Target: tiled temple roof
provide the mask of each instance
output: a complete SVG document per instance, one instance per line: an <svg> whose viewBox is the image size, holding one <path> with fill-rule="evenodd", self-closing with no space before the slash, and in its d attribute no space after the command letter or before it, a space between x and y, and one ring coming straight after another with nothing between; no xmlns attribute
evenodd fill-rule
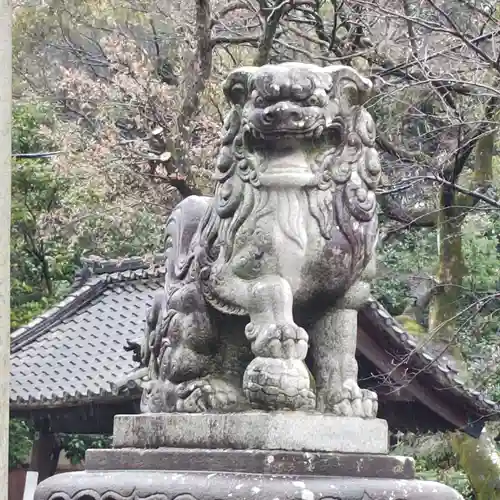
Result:
<svg viewBox="0 0 500 500"><path fill-rule="evenodd" d="M119 261L94 261L87 264L80 276L80 282L72 293L56 306L12 334L11 351L11 386L10 401L12 409L29 409L61 407L124 397L138 397L140 387L145 378L145 369L137 370L130 353L123 350L128 340L139 339L143 333L146 309L163 286L164 270L160 264L136 258ZM472 433L476 435L484 419L498 419L500 407L477 392L466 387L452 361L444 356L438 358L401 327L397 321L373 298L359 314L358 351L398 386L407 387L414 397L457 428L476 426Z"/></svg>
<svg viewBox="0 0 500 500"><path fill-rule="evenodd" d="M123 347L127 339L138 337L142 332L146 309L153 299L154 294L161 289L164 273L160 267L146 264L142 259L126 259L121 261L94 261L84 282L65 299L27 325L13 333L11 339L11 367L10 404L13 409L61 406L79 404L83 402L114 398L110 384L125 373L135 368L130 354L124 351Z"/></svg>

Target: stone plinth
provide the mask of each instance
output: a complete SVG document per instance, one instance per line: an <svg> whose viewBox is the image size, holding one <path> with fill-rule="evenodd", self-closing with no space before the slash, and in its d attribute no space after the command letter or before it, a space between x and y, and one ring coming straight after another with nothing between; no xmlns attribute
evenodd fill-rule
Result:
<svg viewBox="0 0 500 500"><path fill-rule="evenodd" d="M387 455L388 435L386 421L336 417L328 415L287 412L266 413L257 411L238 414L157 414L116 416L113 449L89 450L86 456L86 471L53 476L39 485L35 494L36 500L464 500L454 490L438 483L415 480L413 459ZM361 453L364 447L373 453Z"/></svg>
<svg viewBox="0 0 500 500"><path fill-rule="evenodd" d="M198 472L186 471L172 472L140 470L136 471L88 471L57 475L39 484L34 500L210 500L365 500L464 500L453 489L434 482L398 479L340 477L251 474L223 472Z"/></svg>
<svg viewBox="0 0 500 500"><path fill-rule="evenodd" d="M235 450L223 449L207 450L164 448L143 450L134 448L87 450L85 462L87 471L135 470L184 471L203 471L278 475L325 476L339 476L402 479L415 479L414 460L406 457L360 454L297 452L262 450Z"/></svg>
<svg viewBox="0 0 500 500"><path fill-rule="evenodd" d="M218 414L194 414L184 413L128 415L119 415L115 417L113 445L116 448L149 448L170 447L189 448L248 449L327 452L384 454L388 452L388 429L386 421L379 419L366 419L300 412L252 412Z"/></svg>

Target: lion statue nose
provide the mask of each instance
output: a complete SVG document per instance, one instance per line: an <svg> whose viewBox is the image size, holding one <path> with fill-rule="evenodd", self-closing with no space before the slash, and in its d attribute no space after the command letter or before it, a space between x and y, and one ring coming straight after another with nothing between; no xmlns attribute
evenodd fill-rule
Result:
<svg viewBox="0 0 500 500"><path fill-rule="evenodd" d="M280 103L265 108L262 114L262 119L265 124L279 126L279 125L300 126L300 122L303 122L305 117L302 109L297 106Z"/></svg>

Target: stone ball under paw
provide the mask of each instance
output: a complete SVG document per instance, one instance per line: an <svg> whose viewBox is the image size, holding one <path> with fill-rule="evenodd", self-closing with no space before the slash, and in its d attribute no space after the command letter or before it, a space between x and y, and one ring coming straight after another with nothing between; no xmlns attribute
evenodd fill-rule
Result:
<svg viewBox="0 0 500 500"><path fill-rule="evenodd" d="M312 377L304 362L296 359L282 359L257 357L248 365L243 378L243 390L252 407L267 410L287 409L294 410L311 410L315 408L316 397L312 387Z"/></svg>

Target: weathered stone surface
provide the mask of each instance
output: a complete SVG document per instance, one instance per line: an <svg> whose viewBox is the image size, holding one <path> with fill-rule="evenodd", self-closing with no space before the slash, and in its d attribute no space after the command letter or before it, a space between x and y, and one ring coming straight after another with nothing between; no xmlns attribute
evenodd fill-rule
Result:
<svg viewBox="0 0 500 500"><path fill-rule="evenodd" d="M238 500L435 500L464 500L461 496L449 487L433 482L411 480L371 479L336 477L266 475L232 473L133 471L110 471L94 472L86 471L53 476L39 485L35 494L35 500L217 500L225 499Z"/></svg>
<svg viewBox="0 0 500 500"><path fill-rule="evenodd" d="M129 415L115 415L113 446L117 448L131 447L142 448L176 447L185 448L222 448L325 452L362 453L384 454L388 452L388 429L386 421L378 419L364 419L352 417L338 417L331 415L317 413L291 412L252 412L209 414L188 414L176 413Z"/></svg>
<svg viewBox="0 0 500 500"><path fill-rule="evenodd" d="M166 289L148 313L145 335L135 346L135 357L148 369L152 379L145 387L141 404L142 412L223 412L244 411L250 408L269 410L314 410L349 417L376 418L378 403L375 392L358 387L356 358L357 311L369 298L369 282L374 276L375 249L378 233L376 190L382 171L375 145L376 133L374 121L363 105L373 84L350 67L339 65L325 67L295 62L236 69L229 74L223 89L231 107L224 124L221 145L215 166L216 185L213 198L194 196L186 198L171 212L166 229ZM310 346L310 367L304 363Z"/></svg>
<svg viewBox="0 0 500 500"><path fill-rule="evenodd" d="M268 450L232 450L182 449L170 448L148 449L125 448L123 449L96 449L87 451L85 462L86 470L139 470L236 472L263 474L338 476L402 479L415 479L414 462L411 458L379 455L274 451Z"/></svg>

